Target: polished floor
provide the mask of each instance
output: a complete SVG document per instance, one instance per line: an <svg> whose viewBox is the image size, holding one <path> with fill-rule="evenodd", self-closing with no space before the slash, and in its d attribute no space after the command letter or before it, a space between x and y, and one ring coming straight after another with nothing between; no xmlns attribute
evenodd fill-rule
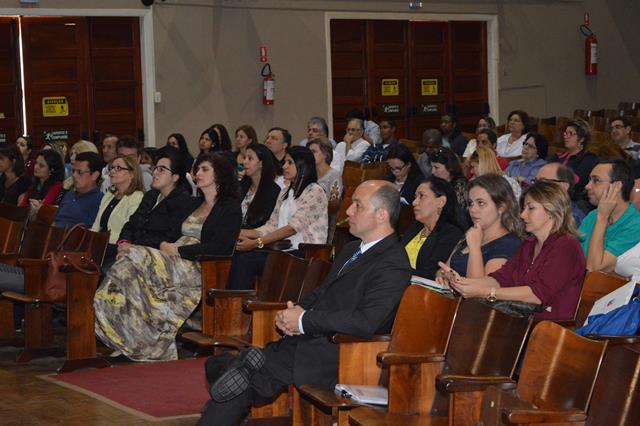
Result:
<svg viewBox="0 0 640 426"><path fill-rule="evenodd" d="M36 376L54 373L62 363L62 358L45 358L20 365L13 363L19 349L14 347L0 347L0 425L67 425L73 426L110 425L164 425L181 426L194 425L198 419L194 418L155 422L146 421L85 395L40 379Z"/></svg>

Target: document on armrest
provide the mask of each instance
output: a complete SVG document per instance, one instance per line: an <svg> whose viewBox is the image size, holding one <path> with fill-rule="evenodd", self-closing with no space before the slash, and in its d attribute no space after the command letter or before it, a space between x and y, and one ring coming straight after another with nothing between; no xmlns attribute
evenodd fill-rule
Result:
<svg viewBox="0 0 640 426"><path fill-rule="evenodd" d="M432 280L415 275L411 277L410 283L414 284L429 288L429 289L433 290L442 294L450 294L453 292L449 288L444 285Z"/></svg>
<svg viewBox="0 0 640 426"><path fill-rule="evenodd" d="M633 280L613 291L599 299L595 302L588 316L591 317L600 314L605 314L629 303L633 294L637 282ZM585 325L588 324L588 317L585 323Z"/></svg>
<svg viewBox="0 0 640 426"><path fill-rule="evenodd" d="M335 387L335 391L340 397L351 399L354 401L365 404L386 405L388 404L388 389L384 387L378 386L351 385L341 384L337 384Z"/></svg>

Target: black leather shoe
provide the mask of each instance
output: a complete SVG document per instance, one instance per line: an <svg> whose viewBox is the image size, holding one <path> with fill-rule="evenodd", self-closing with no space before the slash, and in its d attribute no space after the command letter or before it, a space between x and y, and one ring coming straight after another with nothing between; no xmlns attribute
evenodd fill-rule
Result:
<svg viewBox="0 0 640 426"><path fill-rule="evenodd" d="M256 372L264 365L265 359L264 353L258 347L251 347L242 351L235 360L232 361L225 372L213 383L210 389L210 393L213 400L217 402L226 402L238 396L248 389L252 375Z"/></svg>

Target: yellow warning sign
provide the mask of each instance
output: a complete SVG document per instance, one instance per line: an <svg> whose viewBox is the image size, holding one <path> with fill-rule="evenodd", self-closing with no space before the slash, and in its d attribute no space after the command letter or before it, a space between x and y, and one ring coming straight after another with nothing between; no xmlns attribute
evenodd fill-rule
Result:
<svg viewBox="0 0 640 426"><path fill-rule="evenodd" d="M436 79L421 79L421 92L422 96L427 96L438 95L438 80Z"/></svg>
<svg viewBox="0 0 640 426"><path fill-rule="evenodd" d="M42 105L43 117L47 117L68 116L69 114L68 102L66 97L42 97Z"/></svg>
<svg viewBox="0 0 640 426"><path fill-rule="evenodd" d="M381 96L395 96L399 95L399 79L382 79L381 90Z"/></svg>

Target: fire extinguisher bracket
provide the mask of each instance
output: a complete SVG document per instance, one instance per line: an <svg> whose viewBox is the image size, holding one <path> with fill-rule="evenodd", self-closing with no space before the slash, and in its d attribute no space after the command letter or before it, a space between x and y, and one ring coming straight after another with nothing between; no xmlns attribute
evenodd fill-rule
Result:
<svg viewBox="0 0 640 426"><path fill-rule="evenodd" d="M269 63L266 63L263 67L261 71L261 75L263 78L263 96L262 101L264 105L273 105L275 98L275 74L272 73L271 68Z"/></svg>

